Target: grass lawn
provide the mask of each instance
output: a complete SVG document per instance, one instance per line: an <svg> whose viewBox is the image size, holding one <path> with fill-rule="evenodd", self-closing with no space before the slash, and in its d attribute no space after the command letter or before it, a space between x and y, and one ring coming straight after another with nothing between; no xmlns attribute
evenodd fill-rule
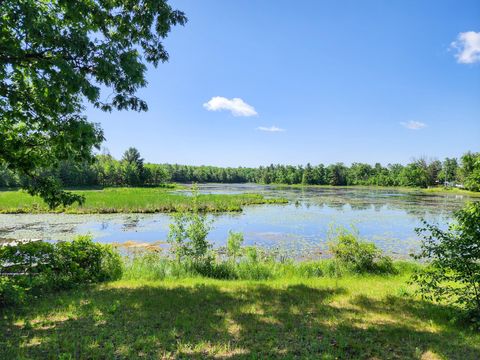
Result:
<svg viewBox="0 0 480 360"><path fill-rule="evenodd" d="M289 279L256 282L189 279L150 282L142 281L129 282L124 280L94 287L49 295L30 304L22 309L4 309L0 322L0 359L36 358L41 359L167 359L171 358L192 359L211 359L215 358L248 359L296 358L309 359L480 359L480 335L463 326L450 321L452 309L426 302L409 295L410 289L406 284L407 274L387 277L374 276L333 278Z"/></svg>
<svg viewBox="0 0 480 360"><path fill-rule="evenodd" d="M98 190L78 190L74 192L85 196L85 202L83 206L75 205L64 208L57 208L54 212L79 213L140 213L173 212L192 208L192 197L187 194L175 193L168 189L162 188L106 188ZM286 203L286 199L276 199L266 198L258 194L237 194L231 195L214 194L210 195L199 195L199 209L210 212L241 211L243 206L255 204L278 203ZM23 191L0 191L0 213L43 213L51 211L40 197L33 197Z"/></svg>

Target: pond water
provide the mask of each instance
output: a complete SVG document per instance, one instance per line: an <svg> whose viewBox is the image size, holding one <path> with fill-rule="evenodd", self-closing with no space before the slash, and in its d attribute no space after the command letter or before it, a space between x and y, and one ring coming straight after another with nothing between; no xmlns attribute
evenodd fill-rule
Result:
<svg viewBox="0 0 480 360"><path fill-rule="evenodd" d="M385 251L398 258L406 257L412 252L418 249L419 238L413 229L421 224L421 219L447 226L454 210L460 208L469 198L461 195L425 194L386 189L356 188L286 188L248 184L200 184L200 193L260 193L268 197L286 197L290 202L285 205L265 205L247 206L242 213L212 215L214 228L208 238L216 247L224 244L229 230L244 232L246 245L257 245L269 248L277 248L285 251L288 255L300 257L321 257L325 253L329 230L333 226L355 227L363 238L374 242ZM16 214L14 215L0 215L0 238L60 240L71 239L74 234L90 233L96 241L108 243L119 243L130 241L145 243L165 242L171 218L166 214L109 214L79 215L57 214Z"/></svg>

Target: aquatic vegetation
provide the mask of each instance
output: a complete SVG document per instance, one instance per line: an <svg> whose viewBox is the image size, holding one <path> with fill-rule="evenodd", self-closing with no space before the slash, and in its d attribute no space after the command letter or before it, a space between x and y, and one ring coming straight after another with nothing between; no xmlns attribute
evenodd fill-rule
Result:
<svg viewBox="0 0 480 360"><path fill-rule="evenodd" d="M267 249L255 246L242 246L243 240L243 234L229 231L226 248L213 249L207 238L211 224L206 223L206 219L200 220L195 218L196 213L188 217L174 218L169 235L171 246L168 252L149 251L150 247L144 247L144 252L137 252L125 258L125 277L137 279L144 278L151 280L161 280L171 277L193 277L198 276L222 279L259 280L278 278L291 277L341 276L345 274L352 274L373 273L381 275L396 274L398 271L392 259L386 256L374 244L358 239L357 235L344 229L337 229L330 248L334 258L310 261L297 261L277 249Z"/></svg>
<svg viewBox="0 0 480 360"><path fill-rule="evenodd" d="M216 247L225 245L226 234L230 230L243 232L246 245L256 244L268 248L282 248L294 257L305 259L317 259L327 256L328 229L330 224L349 227L354 224L362 237L375 244L394 258L406 258L412 252L418 250L420 240L414 231L415 227L421 225L420 218L446 226L454 210L461 208L466 201L476 199L462 195L433 193L426 195L400 192L393 189L341 188L287 188L283 190L274 189L270 186L238 184L234 185L208 184L200 186L201 197L209 195L239 195L257 193L267 199L288 199L288 204L266 204L259 206L241 205L242 211L218 212L209 215L215 222L215 229L209 234L209 239ZM158 241L166 241L171 213L144 213L138 214L124 213L98 214L39 213L35 214L5 214L0 216L0 238L66 240L77 234L91 233L96 241L107 242L123 242L131 240L142 243L152 243ZM151 194L152 198L156 192L165 192L175 195L190 196L188 191L169 192L165 189L139 189L139 194ZM110 197L122 197L126 190L136 192L136 189L117 189L104 189L111 193ZM0 191L0 208L4 205L3 198ZM90 195L106 196L92 191Z"/></svg>
<svg viewBox="0 0 480 360"><path fill-rule="evenodd" d="M75 353L81 358L110 357L136 358L140 352L142 357L201 358L219 357L274 358L387 358L393 355L399 358L422 358L477 359L480 352L480 335L464 323L452 321L458 309L442 303L434 303L422 300L415 295L415 287L407 282L410 276L422 266L414 262L392 261L393 271L368 273L347 265L339 267L337 260L293 261L280 252L270 251L254 246L241 246L241 233L233 233L232 242L237 257L236 262L222 257L227 249L211 250L207 261L200 262L188 257L179 262L168 252L145 245L143 250L131 242L125 244L132 252L123 257L122 279L106 284L52 294L46 293L26 308L3 308L0 326L3 336L0 340L0 358L56 357ZM380 255L377 250L344 232L338 242L355 248L360 254L361 264L368 264L372 254ZM8 292L12 284L0 283Z"/></svg>
<svg viewBox="0 0 480 360"><path fill-rule="evenodd" d="M85 197L85 203L81 205L76 204L66 207L59 207L52 211L39 197L33 197L22 191L6 191L0 192L0 213L45 213L50 212L76 214L101 213L150 213L191 211L194 205L192 197L184 194L172 192L164 188L107 188L99 190L80 190L74 192ZM272 204L286 204L288 200L281 198L267 198L258 194L200 194L198 198L198 209L202 212L240 212L245 205Z"/></svg>

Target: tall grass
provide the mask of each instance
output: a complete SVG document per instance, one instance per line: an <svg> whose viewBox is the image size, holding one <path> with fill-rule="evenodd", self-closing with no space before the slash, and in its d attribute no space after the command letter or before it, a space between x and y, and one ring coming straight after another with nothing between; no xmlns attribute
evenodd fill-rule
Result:
<svg viewBox="0 0 480 360"><path fill-rule="evenodd" d="M208 262L196 262L187 260L179 262L159 253L145 252L124 258L123 280L146 280L150 281L161 280L195 278L199 277L232 280L260 280L283 279L305 279L323 277L338 277L361 274L353 268L339 262L335 259L325 259L313 261L300 261L288 260L283 262L272 259L262 259L255 261L244 259L237 262L226 260L212 260ZM421 265L406 261L395 261L392 265L395 270L386 272L376 272L377 275L384 276L395 274L405 274L410 273Z"/></svg>
<svg viewBox="0 0 480 360"><path fill-rule="evenodd" d="M280 278L305 278L326 276L337 277L347 274L363 274L368 273L382 275L398 274L399 270L405 271L409 269L408 265L399 262L395 264L393 260L387 256L373 243L362 240L355 230L351 231L343 228L337 228L331 230L329 248L333 257L329 259L299 262L285 256L282 252L272 251L254 246L243 246L243 233L229 232L226 248L213 249L207 244L199 257L193 252L187 252L180 256L175 251L167 253L154 251L147 248L143 251L136 250L125 257L125 265L124 278L129 279L163 280L169 278L206 277L221 279L262 280ZM196 227L190 228L190 224L183 218L179 218L179 223L170 228L176 237L178 228L182 230L182 234L189 238L202 235L203 228ZM200 234L195 233L200 229Z"/></svg>
<svg viewBox="0 0 480 360"><path fill-rule="evenodd" d="M193 206L192 196L176 193L164 188L107 188L99 190L78 190L73 192L85 196L85 202L82 206L76 204L65 208L59 207L54 212L79 213L148 213L190 211ZM258 194L204 194L198 196L199 211L212 212L230 212L241 211L243 206L256 204L279 203L287 203L286 199L270 199ZM40 197L33 197L23 191L2 191L0 195L0 213L41 213L52 212Z"/></svg>

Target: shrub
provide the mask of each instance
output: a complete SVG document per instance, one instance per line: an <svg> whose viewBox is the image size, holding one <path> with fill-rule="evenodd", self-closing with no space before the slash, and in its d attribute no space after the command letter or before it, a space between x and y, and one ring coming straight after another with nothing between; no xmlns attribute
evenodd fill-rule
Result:
<svg viewBox="0 0 480 360"><path fill-rule="evenodd" d="M10 283L22 289L25 294L27 290L35 290L41 288L49 287L53 282L51 278L55 247L53 244L40 241L34 242L20 243L14 246L7 245L0 247L0 271L2 275L8 275Z"/></svg>
<svg viewBox="0 0 480 360"><path fill-rule="evenodd" d="M10 278L5 276L0 276L0 305L15 305L22 304L25 300L26 296L26 292L24 288L16 283Z"/></svg>
<svg viewBox="0 0 480 360"><path fill-rule="evenodd" d="M120 256L111 246L93 242L90 236L86 236L79 236L73 241L59 242L55 244L55 249L52 264L51 262L53 284L55 288L70 288L78 284L83 284L114 280L122 276L122 264Z"/></svg>
<svg viewBox="0 0 480 360"><path fill-rule="evenodd" d="M193 260L196 262L205 261L208 250L211 246L206 239L211 228L211 221L208 220L206 214L199 211L198 202L198 192L195 186L192 191L193 201L193 211L189 212L179 212L173 215L173 222L170 226L168 240L172 247L172 251L175 255L178 262L185 258Z"/></svg>
<svg viewBox="0 0 480 360"><path fill-rule="evenodd" d="M344 266L348 269L356 273L394 273L395 269L391 258L382 254L382 251L372 243L363 241L359 238L358 233L342 228L335 230L335 239L329 245L329 249L340 266Z"/></svg>
<svg viewBox="0 0 480 360"><path fill-rule="evenodd" d="M50 268L54 253L55 248L54 244L41 241L21 243L14 246L5 245L0 247L0 268L2 273L22 273L27 272L31 274L44 272Z"/></svg>
<svg viewBox="0 0 480 360"><path fill-rule="evenodd" d="M450 225L447 231L442 230L438 226L429 224L423 220L424 228L418 228L417 232L423 239L420 252L414 256L418 260L427 260L427 266L419 270L413 275L412 280L419 285L419 290L423 297L433 300L445 301L462 306L476 319L480 319L480 202L469 203L462 209L455 213L455 222Z"/></svg>
<svg viewBox="0 0 480 360"><path fill-rule="evenodd" d="M244 238L243 233L237 232L229 231L229 235L227 239L227 254L235 263L237 258L241 255L241 247L244 241Z"/></svg>
<svg viewBox="0 0 480 360"><path fill-rule="evenodd" d="M0 248L0 273L9 277L2 277L0 295L2 303L17 303L19 299L51 289L68 289L79 285L119 279L122 274L122 261L119 254L109 245L94 243L90 236L80 236L69 242L48 243L40 241L24 243L13 246L7 245Z"/></svg>

